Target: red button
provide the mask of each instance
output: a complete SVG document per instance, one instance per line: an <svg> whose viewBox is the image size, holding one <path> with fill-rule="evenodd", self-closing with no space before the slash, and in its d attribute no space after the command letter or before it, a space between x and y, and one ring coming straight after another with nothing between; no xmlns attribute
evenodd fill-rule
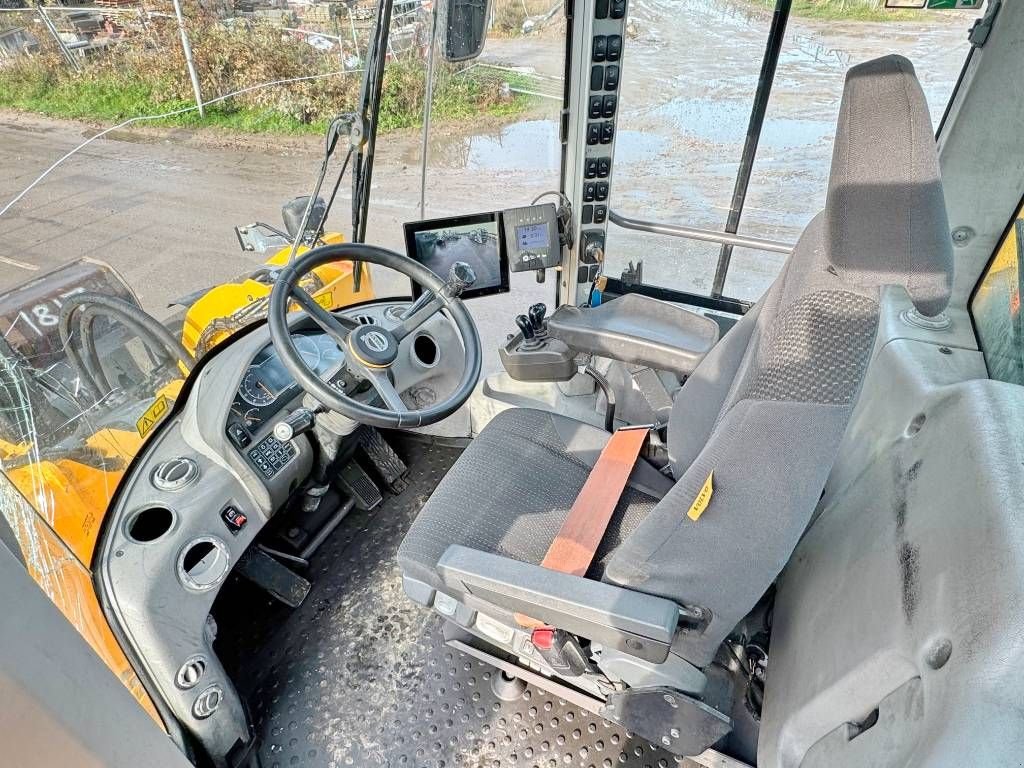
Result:
<svg viewBox="0 0 1024 768"><path fill-rule="evenodd" d="M553 645L555 630L552 628L540 628L532 630L531 640L534 646L541 650L550 650Z"/></svg>

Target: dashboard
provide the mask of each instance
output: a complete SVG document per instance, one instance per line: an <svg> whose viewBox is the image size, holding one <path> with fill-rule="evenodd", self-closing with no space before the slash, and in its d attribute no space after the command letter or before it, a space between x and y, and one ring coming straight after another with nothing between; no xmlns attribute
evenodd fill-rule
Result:
<svg viewBox="0 0 1024 768"><path fill-rule="evenodd" d="M267 345L256 354L248 365L239 383L228 413L226 431L229 440L240 450L246 449L263 426L271 422L302 391L285 367L273 345ZM345 355L328 335L320 331L307 330L291 334L296 348L306 365L313 370L326 382L344 394L353 395L369 389L354 378L345 366Z"/></svg>
<svg viewBox="0 0 1024 768"><path fill-rule="evenodd" d="M216 655L208 617L223 581L250 549L263 527L303 488L319 456L313 432L280 443L273 435L274 425L308 397L288 373L271 342L267 325L227 341L195 374L185 402L158 430L132 467L110 512L97 559L97 570L115 625L170 709L211 754L227 754L247 733L247 720L242 703ZM444 312L435 315L402 341L389 373L408 408L423 408L454 390L463 373L465 357L458 331ZM291 333L302 359L324 380L357 400L372 403L377 392L347 371L344 352L306 317L291 318ZM409 301L382 301L336 312L362 325L397 326ZM346 419L339 414L328 414L335 424Z"/></svg>

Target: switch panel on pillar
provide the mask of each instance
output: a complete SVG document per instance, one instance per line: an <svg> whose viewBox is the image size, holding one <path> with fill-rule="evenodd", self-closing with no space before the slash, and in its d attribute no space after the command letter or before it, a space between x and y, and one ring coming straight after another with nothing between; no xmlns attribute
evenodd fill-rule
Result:
<svg viewBox="0 0 1024 768"><path fill-rule="evenodd" d="M577 16L573 18L576 33L583 33L591 38L590 46L582 46L577 55L583 78L572 97L577 107L573 118L578 121L575 135L581 139L573 162L575 183L567 183L567 191L577 212L580 231L577 300L586 300L584 282L595 278L600 272L607 224L610 214L609 206L616 126L620 104L617 93L621 77L628 0L595 0L593 17ZM589 68L589 84L585 78Z"/></svg>

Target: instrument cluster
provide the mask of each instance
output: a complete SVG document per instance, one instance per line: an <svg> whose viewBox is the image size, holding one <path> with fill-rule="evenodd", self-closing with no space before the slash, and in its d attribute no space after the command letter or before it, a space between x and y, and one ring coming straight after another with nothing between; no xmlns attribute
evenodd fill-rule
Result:
<svg viewBox="0 0 1024 768"><path fill-rule="evenodd" d="M246 446L254 433L270 420L290 401L301 393L301 389L284 366L273 345L267 345L253 358L240 383L232 404L228 424L228 435L239 448ZM318 331L292 334L296 348L307 366L340 391L351 392L356 383L344 366L344 354L325 333Z"/></svg>

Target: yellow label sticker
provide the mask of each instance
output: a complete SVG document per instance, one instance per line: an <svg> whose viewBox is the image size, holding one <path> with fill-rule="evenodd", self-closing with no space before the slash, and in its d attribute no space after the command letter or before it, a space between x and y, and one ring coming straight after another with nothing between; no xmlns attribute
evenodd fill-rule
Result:
<svg viewBox="0 0 1024 768"><path fill-rule="evenodd" d="M315 302L323 308L329 310L333 309L333 296L331 291L327 291L316 295L314 297Z"/></svg>
<svg viewBox="0 0 1024 768"><path fill-rule="evenodd" d="M140 437L145 437L167 414L170 410L171 402L169 398L165 395L160 395L139 419L136 423L136 428Z"/></svg>
<svg viewBox="0 0 1024 768"><path fill-rule="evenodd" d="M692 521L697 521L709 505L714 490L713 485L713 470L707 477L696 498L688 510L687 515Z"/></svg>

